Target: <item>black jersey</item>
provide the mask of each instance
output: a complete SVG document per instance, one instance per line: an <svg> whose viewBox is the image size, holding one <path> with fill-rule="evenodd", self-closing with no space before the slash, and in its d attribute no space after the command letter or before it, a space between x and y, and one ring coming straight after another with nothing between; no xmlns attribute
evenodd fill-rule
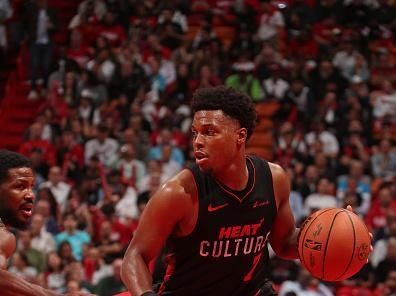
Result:
<svg viewBox="0 0 396 296"><path fill-rule="evenodd" d="M246 160L249 173L248 183L245 189L241 191L234 191L219 183L211 176L200 171L197 165L193 165L190 169L195 179L199 196L199 211L196 225L192 233L184 237L173 237L168 239L167 246L169 253L167 257L168 263L167 271L159 292L160 295L187 295L226 296L230 295L239 296L254 296L267 281L268 257L267 242L270 231L277 212L274 195L271 171L267 162L257 157L249 156Z"/></svg>

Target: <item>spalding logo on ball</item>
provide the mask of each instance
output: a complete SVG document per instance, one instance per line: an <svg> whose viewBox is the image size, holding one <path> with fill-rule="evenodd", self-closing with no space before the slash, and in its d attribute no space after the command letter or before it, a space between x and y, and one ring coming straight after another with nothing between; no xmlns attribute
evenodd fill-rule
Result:
<svg viewBox="0 0 396 296"><path fill-rule="evenodd" d="M366 264L370 251L371 240L368 229L364 223L357 215L350 211L344 209L334 208L327 208L314 213L305 220L301 227L298 239L298 249L301 262L308 271L317 278L327 281L340 281L349 278L355 274Z"/></svg>

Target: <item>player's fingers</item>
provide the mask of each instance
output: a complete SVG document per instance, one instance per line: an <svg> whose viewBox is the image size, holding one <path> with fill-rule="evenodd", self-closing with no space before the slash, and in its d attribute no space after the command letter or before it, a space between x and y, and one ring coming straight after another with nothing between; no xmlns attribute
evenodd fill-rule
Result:
<svg viewBox="0 0 396 296"><path fill-rule="evenodd" d="M346 209L352 212L353 212L353 209L351 205L347 205Z"/></svg>

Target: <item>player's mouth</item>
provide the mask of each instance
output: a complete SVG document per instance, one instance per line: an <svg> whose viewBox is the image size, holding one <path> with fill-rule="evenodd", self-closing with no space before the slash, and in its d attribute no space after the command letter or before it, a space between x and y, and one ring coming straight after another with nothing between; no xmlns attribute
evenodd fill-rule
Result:
<svg viewBox="0 0 396 296"><path fill-rule="evenodd" d="M196 158L196 163L199 164L206 160L207 159L208 159L207 153L206 155L204 152L200 151L196 151L194 154L195 160Z"/></svg>
<svg viewBox="0 0 396 296"><path fill-rule="evenodd" d="M25 217L30 218L32 215L33 209L33 205L32 203L28 203L23 205L19 208L19 210Z"/></svg>

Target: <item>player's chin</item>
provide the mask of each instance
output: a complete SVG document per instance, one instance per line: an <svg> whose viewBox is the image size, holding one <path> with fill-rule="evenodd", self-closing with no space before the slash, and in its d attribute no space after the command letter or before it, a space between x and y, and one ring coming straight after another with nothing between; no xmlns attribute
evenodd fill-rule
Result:
<svg viewBox="0 0 396 296"><path fill-rule="evenodd" d="M212 168L209 161L208 162L208 158L205 158L201 159L196 159L196 163L202 172L208 173L212 171Z"/></svg>
<svg viewBox="0 0 396 296"><path fill-rule="evenodd" d="M21 230L25 230L28 229L31 223L31 216L29 216L25 214L22 213L21 215L20 212L17 216L17 218L14 224L15 227Z"/></svg>

